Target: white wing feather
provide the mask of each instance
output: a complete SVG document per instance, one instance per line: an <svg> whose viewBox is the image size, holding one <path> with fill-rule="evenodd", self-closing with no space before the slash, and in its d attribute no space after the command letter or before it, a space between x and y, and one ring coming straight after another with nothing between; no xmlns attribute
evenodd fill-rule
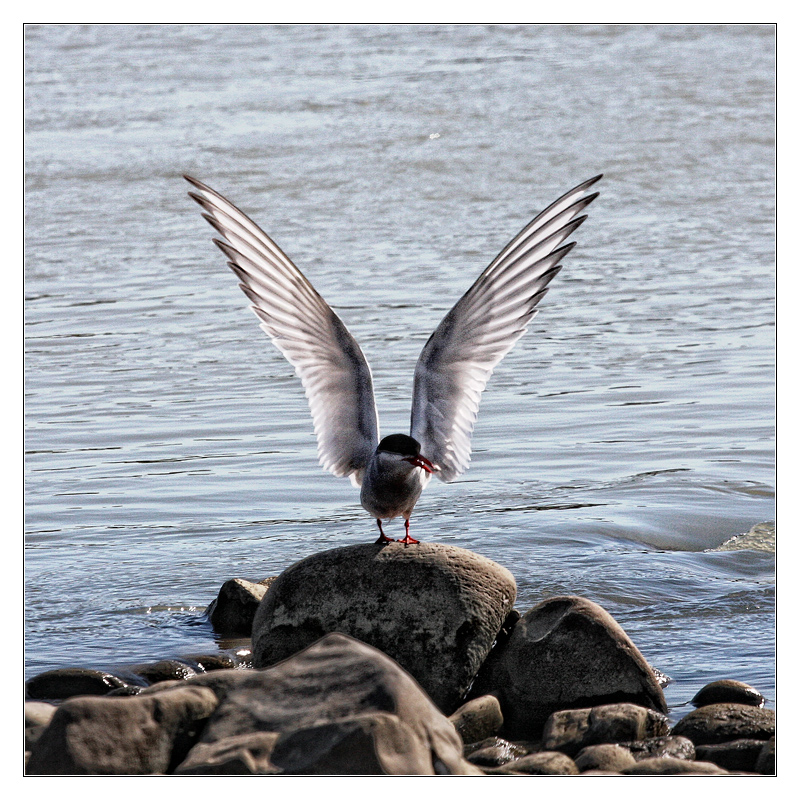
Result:
<svg viewBox="0 0 800 800"><path fill-rule="evenodd" d="M444 481L452 481L468 468L471 454L471 439L481 395L494 369L523 333L537 312L536 306L547 291L547 286L560 269L559 262L575 243L562 244L587 217L579 215L597 195L585 192L603 176L598 176L577 186L538 215L506 246L446 316L423 348L415 370L410 435L421 443L421 452L439 468L436 474Z"/></svg>
<svg viewBox="0 0 800 800"><path fill-rule="evenodd" d="M337 476L349 476L354 485L360 485L364 469L378 442L378 419L374 398L370 368L359 346L340 319L299 270L270 238L249 218L221 195L195 179L184 176L197 189L189 194L204 210L204 217L223 238L214 240L226 256L265 331L295 369L305 389L317 437L319 459L322 466Z"/></svg>

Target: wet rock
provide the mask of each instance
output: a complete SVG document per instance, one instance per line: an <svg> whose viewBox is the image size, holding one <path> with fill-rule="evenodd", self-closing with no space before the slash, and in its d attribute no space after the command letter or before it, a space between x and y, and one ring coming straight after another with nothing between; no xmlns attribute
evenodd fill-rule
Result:
<svg viewBox="0 0 800 800"><path fill-rule="evenodd" d="M462 757L462 743L451 723L443 716L411 677L385 654L344 634L332 633L284 661L267 669L218 671L196 677L191 685L213 689L221 702L198 742L175 772L182 774L220 773L226 771L293 774L481 774Z"/></svg>
<svg viewBox="0 0 800 800"><path fill-rule="evenodd" d="M623 770L621 774L626 775L717 775L727 774L727 771L710 762L694 761L664 757L640 760L634 765Z"/></svg>
<svg viewBox="0 0 800 800"><path fill-rule="evenodd" d="M187 680L197 675L196 671L185 662L172 659L168 659L148 664L141 664L127 667L126 670L132 674L139 677L151 685L160 682L174 680Z"/></svg>
<svg viewBox="0 0 800 800"><path fill-rule="evenodd" d="M660 670L656 668L651 666L650 668L653 674L658 685L663 689L667 686L672 682L672 678L664 673Z"/></svg>
<svg viewBox="0 0 800 800"><path fill-rule="evenodd" d="M120 687L109 692L106 696L111 697L121 697L137 695L143 691L143 687L136 685L129 685Z"/></svg>
<svg viewBox="0 0 800 800"><path fill-rule="evenodd" d="M663 757L679 758L690 760L696 760L696 751L693 743L685 737L668 735L643 739L638 741L632 741L620 742L620 744L630 751L635 760Z"/></svg>
<svg viewBox="0 0 800 800"><path fill-rule="evenodd" d="M459 706L511 609L517 592L514 578L506 569L475 553L451 546L424 543L410 547L399 545L358 545L321 552L293 565L276 579L259 608L253 624L254 666L270 666L301 650L330 631L342 631L381 650L409 671L444 713L451 713Z"/></svg>
<svg viewBox="0 0 800 800"><path fill-rule="evenodd" d="M696 749L696 759L711 762L729 771L756 772L755 767L764 745L764 740L741 739L719 744L703 745L698 745Z"/></svg>
<svg viewBox="0 0 800 800"><path fill-rule="evenodd" d="M217 597L205 611L215 631L223 635L251 637L253 622L257 609L270 585L276 580L272 577L256 583L240 578L231 579L225 582L220 589Z"/></svg>
<svg viewBox="0 0 800 800"><path fill-rule="evenodd" d="M474 692L497 694L503 712L505 733L512 738L532 738L538 735L551 713L571 708L584 708L608 703L629 702L661 712L667 711L664 696L654 673L634 644L609 614L597 604L583 598L569 596L549 599L530 610L516 623L506 644L493 650L476 679Z"/></svg>
<svg viewBox="0 0 800 800"><path fill-rule="evenodd" d="M669 723L666 716L652 710L628 703L606 705L584 709L572 709L553 713L548 719L543 731L542 740L543 749L561 751L573 756L588 745L617 743L663 735L669 731Z"/></svg>
<svg viewBox="0 0 800 800"><path fill-rule="evenodd" d="M481 741L497 733L503 722L499 701L493 695L486 695L481 697L473 699L462 706L453 714L449 718L465 745Z"/></svg>
<svg viewBox="0 0 800 800"><path fill-rule="evenodd" d="M164 774L187 753L199 731L217 705L217 697L211 690L203 687L181 685L174 689L157 694L127 698L78 697L67 700L58 707L49 725L34 746L27 767L28 774L51 775L76 774Z"/></svg>
<svg viewBox="0 0 800 800"><path fill-rule="evenodd" d="M233 669L240 665L240 660L231 653L222 652L211 654L193 654L182 657L182 660L189 664L194 668L196 672L208 672L220 669Z"/></svg>
<svg viewBox="0 0 800 800"><path fill-rule="evenodd" d="M482 767L491 767L500 766L519 758L528 752L525 748L498 737L491 737L470 747L465 748L465 754L468 761Z"/></svg>
<svg viewBox="0 0 800 800"><path fill-rule="evenodd" d="M629 750L617 744L601 744L585 747L578 753L575 759L575 765L581 773L590 770L600 770L610 772L618 772L635 764L635 759Z"/></svg>
<svg viewBox="0 0 800 800"><path fill-rule="evenodd" d="M775 735L775 713L770 709L758 708L753 706L729 703L721 703L701 707L691 712L678 722L672 730L673 735L684 736L692 740L695 745L716 744L737 739L753 739L766 740Z"/></svg>
<svg viewBox="0 0 800 800"><path fill-rule="evenodd" d="M491 774L556 775L577 775L579 771L574 761L568 756L559 752L543 751L523 756L516 760L491 770Z"/></svg>
<svg viewBox="0 0 800 800"><path fill-rule="evenodd" d="M761 751L754 767L754 771L759 774L766 775L772 775L776 774L775 765L775 736L764 742Z"/></svg>
<svg viewBox="0 0 800 800"><path fill-rule="evenodd" d="M126 681L116 675L103 671L79 668L64 668L44 672L26 681L26 692L28 697L35 700L62 700L72 697L83 695L104 695L114 689L128 685Z"/></svg>
<svg viewBox="0 0 800 800"><path fill-rule="evenodd" d="M695 707L699 707L721 703L734 703L759 707L763 707L765 700L764 696L754 688L743 682L728 679L711 682L704 687L692 698L691 702Z"/></svg>

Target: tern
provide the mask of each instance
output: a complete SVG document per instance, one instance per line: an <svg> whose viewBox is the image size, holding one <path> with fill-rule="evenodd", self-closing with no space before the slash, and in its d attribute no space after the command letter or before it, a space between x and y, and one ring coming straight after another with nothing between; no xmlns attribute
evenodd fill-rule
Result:
<svg viewBox="0 0 800 800"><path fill-rule="evenodd" d="M576 186L537 215L501 251L442 320L422 350L415 369L409 435L398 433L380 438L370 367L358 344L339 317L283 251L250 218L219 193L194 178L184 176L195 189L189 193L220 237L212 239L226 257L263 329L294 368L306 392L317 440L320 465L337 476L349 477L354 486L361 487L361 505L377 520L380 544L396 541L385 535L381 522L402 516L405 521L405 537L397 541L406 545L419 543L409 533L410 516L422 492L434 474L444 482L451 482L469 468L472 435L482 393L493 371L527 329L563 260L575 243L564 243L587 218L583 211L599 194L588 190L603 177L599 175Z"/></svg>

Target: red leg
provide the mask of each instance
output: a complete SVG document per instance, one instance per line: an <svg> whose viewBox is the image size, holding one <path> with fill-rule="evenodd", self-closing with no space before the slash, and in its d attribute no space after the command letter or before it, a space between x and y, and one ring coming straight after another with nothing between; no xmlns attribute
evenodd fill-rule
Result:
<svg viewBox="0 0 800 800"><path fill-rule="evenodd" d="M406 545L419 543L419 541L411 537L409 533L409 519L405 519L405 538L397 541Z"/></svg>
<svg viewBox="0 0 800 800"><path fill-rule="evenodd" d="M382 529L381 519L376 520L380 533L380 537L376 540L375 544L382 544L389 543L395 541L395 540L385 535Z"/></svg>

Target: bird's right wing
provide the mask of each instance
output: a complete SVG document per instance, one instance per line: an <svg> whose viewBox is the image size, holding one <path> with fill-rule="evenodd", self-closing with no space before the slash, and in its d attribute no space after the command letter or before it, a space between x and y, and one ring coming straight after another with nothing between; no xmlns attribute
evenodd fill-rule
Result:
<svg viewBox="0 0 800 800"><path fill-rule="evenodd" d="M536 312L536 306L547 291L547 286L560 269L559 262L575 243L562 244L587 217L579 215L597 195L586 191L603 176L598 176L577 186L538 215L506 246L444 318L424 347L415 370L411 420L411 436L420 442L422 453L439 468L436 474L444 481L452 481L468 468L471 452L471 439L481 395L495 367L525 331Z"/></svg>
<svg viewBox="0 0 800 800"><path fill-rule="evenodd" d="M364 469L378 442L378 421L369 366L359 346L343 323L300 271L265 233L241 211L214 190L192 178L185 176L197 191L188 193L204 210L203 216L223 238L213 240L226 256L265 331L295 369L305 389L317 437L319 459L322 466L337 476L348 476L355 485L360 485Z"/></svg>

